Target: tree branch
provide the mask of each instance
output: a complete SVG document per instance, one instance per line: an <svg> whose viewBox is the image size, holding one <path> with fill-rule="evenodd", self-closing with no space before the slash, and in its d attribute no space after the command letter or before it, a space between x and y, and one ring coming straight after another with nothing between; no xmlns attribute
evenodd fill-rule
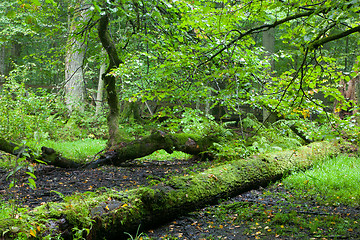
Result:
<svg viewBox="0 0 360 240"><path fill-rule="evenodd" d="M259 32L266 31L272 28L274 28L282 24L299 18L306 17L311 15L316 12L314 11L310 11L302 13L301 13L290 16L287 17L275 22L271 24L264 24L260 26L250 29L247 31L241 34L227 44L217 52L205 61L199 64L198 67L199 67L214 59L215 57L230 47L238 41L243 38L255 32Z"/></svg>
<svg viewBox="0 0 360 240"><path fill-rule="evenodd" d="M315 41L310 44L308 48L311 50L316 49L325 44L326 43L342 38L343 38L351 34L356 32L360 32L360 25L352 28L351 28L348 30L338 34L329 36Z"/></svg>

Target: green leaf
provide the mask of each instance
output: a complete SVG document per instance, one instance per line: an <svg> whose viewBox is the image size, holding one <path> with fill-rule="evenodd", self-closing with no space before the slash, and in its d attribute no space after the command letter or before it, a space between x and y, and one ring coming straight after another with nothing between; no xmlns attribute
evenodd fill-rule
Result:
<svg viewBox="0 0 360 240"><path fill-rule="evenodd" d="M42 164L43 164L47 165L48 163L44 161L37 159L36 160L36 161Z"/></svg>
<svg viewBox="0 0 360 240"><path fill-rule="evenodd" d="M39 0L31 0L32 3L38 6L41 6L41 4Z"/></svg>
<svg viewBox="0 0 360 240"><path fill-rule="evenodd" d="M12 10L11 10L6 13L6 17L11 18L15 18L16 16L16 12Z"/></svg>
<svg viewBox="0 0 360 240"><path fill-rule="evenodd" d="M31 187L29 188L35 189L36 188L36 184L33 178L29 178L28 181L28 185Z"/></svg>
<svg viewBox="0 0 360 240"><path fill-rule="evenodd" d="M55 7L57 5L56 2L55 2L52 0L45 0L45 3L51 4Z"/></svg>
<svg viewBox="0 0 360 240"><path fill-rule="evenodd" d="M14 188L15 183L14 179L13 181L10 182L9 187L9 191L13 186Z"/></svg>
<svg viewBox="0 0 360 240"><path fill-rule="evenodd" d="M26 174L27 174L31 177L35 179L38 178L31 172L26 172Z"/></svg>
<svg viewBox="0 0 360 240"><path fill-rule="evenodd" d="M97 5L95 1L94 0L93 5L96 11L100 13L101 12L101 8Z"/></svg>

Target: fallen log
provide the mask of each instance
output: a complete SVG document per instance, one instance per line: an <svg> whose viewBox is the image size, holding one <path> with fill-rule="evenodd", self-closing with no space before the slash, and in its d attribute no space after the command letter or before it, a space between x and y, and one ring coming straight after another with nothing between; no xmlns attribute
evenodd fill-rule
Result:
<svg viewBox="0 0 360 240"><path fill-rule="evenodd" d="M162 131L156 131L150 135L134 141L117 143L99 157L97 160L86 165L86 168L95 168L104 165L112 165L119 166L125 162L131 160L149 155L158 150L164 149L166 152L171 153L174 151L179 151L193 155L203 157L207 156L207 152L214 142L219 142L219 137L215 135L211 136L200 137L194 134L186 134L182 133L172 134L168 134Z"/></svg>
<svg viewBox="0 0 360 240"><path fill-rule="evenodd" d="M18 144L5 140L4 138L0 138L0 150L5 152L16 156L19 158L25 156L31 161L35 159L35 158L32 152L29 147L17 145Z"/></svg>
<svg viewBox="0 0 360 240"><path fill-rule="evenodd" d="M179 151L204 158L209 156L207 152L214 142L219 142L219 138L217 135L201 137L197 135L193 134L175 133L177 134L168 134L162 131L156 131L151 134L137 140L125 142L121 142L104 151L95 161L85 164L80 164L81 160L75 160L63 157L62 154L51 148L43 146L41 149L41 155L37 156L33 155L31 150L26 146L21 147L4 139L0 138L0 149L8 153L16 155L20 151L29 153L30 158L28 159L35 163L35 161L63 168L96 168L105 165L112 165L119 166L128 161L131 160L149 155L155 151L163 149L169 153L175 151Z"/></svg>
<svg viewBox="0 0 360 240"><path fill-rule="evenodd" d="M216 166L200 173L183 176L176 176L166 182L150 187L141 187L127 191L110 191L101 195L94 194L75 198L69 202L59 203L48 203L32 210L25 216L21 216L21 220L31 218L33 223L29 226L41 226L37 236L44 236L50 234L59 234L65 239L71 239L77 229L84 230L86 239L127 239L125 232L134 234L140 225L142 229L153 227L157 224L173 219L178 216L213 203L222 198L233 196L251 189L266 185L279 179L292 171L310 167L313 163L327 156L339 154L340 145L334 142L317 142L301 147L296 150L291 150L255 156L247 159L239 159ZM14 222L9 221L0 223L2 233L9 234L5 230L10 228Z"/></svg>
<svg viewBox="0 0 360 240"><path fill-rule="evenodd" d="M40 156L35 155L33 151L29 147L24 145L22 146L12 142L8 141L4 138L0 138L0 150L16 156L17 158L25 157L28 161L33 162L46 164L64 168L77 168L82 165L73 160L62 157L60 153L57 153L54 149L45 147L41 148L42 152Z"/></svg>

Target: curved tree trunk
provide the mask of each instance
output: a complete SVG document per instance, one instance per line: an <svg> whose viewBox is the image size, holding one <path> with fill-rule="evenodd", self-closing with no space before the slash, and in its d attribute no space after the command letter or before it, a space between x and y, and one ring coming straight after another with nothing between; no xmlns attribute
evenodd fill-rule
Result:
<svg viewBox="0 0 360 240"><path fill-rule="evenodd" d="M207 152L214 142L219 142L219 139L217 135L211 136L201 137L191 134L184 134L180 133L176 134L167 134L161 131L157 131L148 136L138 140L127 142L121 142L111 148L104 153L95 161L87 165L86 168L95 168L104 165L113 165L117 166L121 165L127 161L146 156L158 150L164 149L166 152L171 153L174 151L179 151L203 158L204 157L210 157Z"/></svg>
<svg viewBox="0 0 360 240"><path fill-rule="evenodd" d="M101 17L99 22L98 29L98 35L103 47L106 51L108 55L109 59L109 65L102 77L104 80L105 87L107 94L107 100L110 110L108 117L109 140L108 145L112 146L121 141L122 139L119 129L119 120L120 110L118 96L116 90L116 80L114 76L109 74L111 70L118 67L122 62L119 57L114 43L111 38L108 28L109 20L109 14L107 13Z"/></svg>

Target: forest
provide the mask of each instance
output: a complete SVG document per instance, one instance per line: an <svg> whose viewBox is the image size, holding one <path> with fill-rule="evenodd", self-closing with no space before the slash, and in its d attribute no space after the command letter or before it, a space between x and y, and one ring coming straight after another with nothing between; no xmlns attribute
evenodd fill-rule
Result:
<svg viewBox="0 0 360 240"><path fill-rule="evenodd" d="M357 150L360 140L360 2L356 0L147 0L7 0L0 3L0 239L261 239L356 239L360 234L360 189L360 158Z"/></svg>

